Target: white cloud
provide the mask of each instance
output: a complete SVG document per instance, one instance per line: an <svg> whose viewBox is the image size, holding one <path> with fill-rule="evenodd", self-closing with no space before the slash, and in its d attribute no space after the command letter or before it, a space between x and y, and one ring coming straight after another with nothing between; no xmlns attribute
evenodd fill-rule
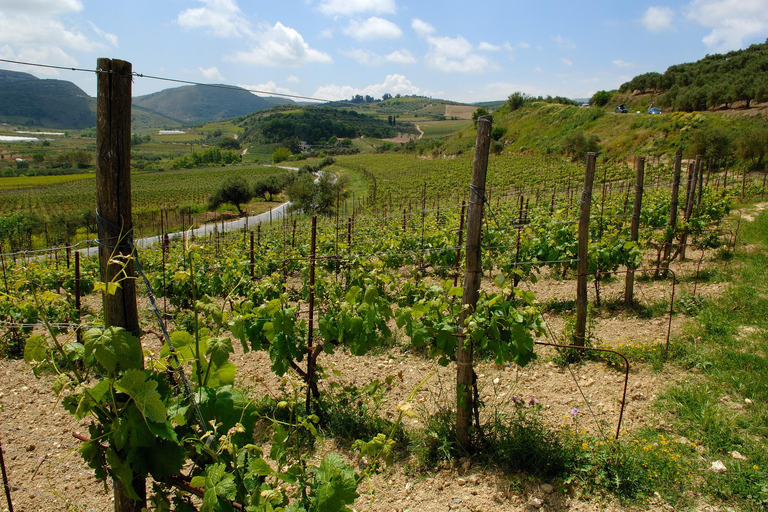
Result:
<svg viewBox="0 0 768 512"><path fill-rule="evenodd" d="M477 74L497 67L485 56L475 53L472 45L461 35L455 38L445 37L428 37L427 40L430 46L430 50L425 57L425 61L430 68L445 72L460 72Z"/></svg>
<svg viewBox="0 0 768 512"><path fill-rule="evenodd" d="M322 0L319 6L320 11L327 15L345 15L349 16L362 13L369 12L380 14L392 14L396 12L395 0Z"/></svg>
<svg viewBox="0 0 768 512"><path fill-rule="evenodd" d="M727 51L742 48L745 44L745 40L759 36L761 40L768 31L768 0L694 0L686 7L686 17L713 30L702 40L706 45L718 51Z"/></svg>
<svg viewBox="0 0 768 512"><path fill-rule="evenodd" d="M400 49L383 56L377 54L367 49L353 49L351 50L340 50L340 53L355 60L361 65L376 66L384 64L386 62L401 64L412 64L416 62L416 58L406 49Z"/></svg>
<svg viewBox="0 0 768 512"><path fill-rule="evenodd" d="M258 33L254 34L257 44L248 51L237 52L233 57L225 57L226 60L248 64L269 66L274 67L280 66L295 67L310 63L329 63L333 60L328 54L312 48L295 29L283 25L279 21L272 27L266 26Z"/></svg>
<svg viewBox="0 0 768 512"><path fill-rule="evenodd" d="M561 61L564 64L569 67L573 65L573 63L572 61L568 59L562 58Z"/></svg>
<svg viewBox="0 0 768 512"><path fill-rule="evenodd" d="M371 17L361 22L356 20L351 20L349 24L342 32L358 40L387 39L394 39L402 36L402 30L396 24L382 18L376 17Z"/></svg>
<svg viewBox="0 0 768 512"><path fill-rule="evenodd" d="M435 29L432 25L417 18L413 18L411 25L413 29L419 37L426 37L434 33Z"/></svg>
<svg viewBox="0 0 768 512"><path fill-rule="evenodd" d="M620 59L618 59L613 61L613 63L616 67L623 68L630 68L635 66L635 64L628 62L626 62Z"/></svg>
<svg viewBox="0 0 768 512"><path fill-rule="evenodd" d="M273 81L268 81L267 83L252 85L238 85L238 86L248 90L259 96L267 96L271 93L276 93L282 95L288 95L299 96L299 94L287 88L279 86Z"/></svg>
<svg viewBox="0 0 768 512"><path fill-rule="evenodd" d="M112 46L117 47L118 45L118 39L116 35L108 33L104 31L99 28L92 22L87 22L96 35L104 39Z"/></svg>
<svg viewBox="0 0 768 512"><path fill-rule="evenodd" d="M659 32L673 30L674 28L673 22L674 18L674 13L672 9L668 7L662 7L654 6L647 9L641 21L642 25L650 32L659 33Z"/></svg>
<svg viewBox="0 0 768 512"><path fill-rule="evenodd" d="M399 49L401 50L396 50L389 54L385 56L385 60L389 62L401 64L413 64L417 62L417 60L414 56L409 50L405 49Z"/></svg>
<svg viewBox="0 0 768 512"><path fill-rule="evenodd" d="M553 39L558 45L561 49L565 49L570 50L576 49L576 44L571 40L563 37L557 34Z"/></svg>
<svg viewBox="0 0 768 512"><path fill-rule="evenodd" d="M289 75L286 77L286 81L289 83L300 83L300 80L298 76L294 75Z"/></svg>
<svg viewBox="0 0 768 512"><path fill-rule="evenodd" d="M320 37L325 39L329 39L333 38L334 32L334 31L331 27L320 32Z"/></svg>
<svg viewBox="0 0 768 512"><path fill-rule="evenodd" d="M176 21L182 28L193 29L200 28L207 29L208 33L215 37L233 37L249 35L251 31L249 22L234 0L197 0L205 5L201 7L186 9L179 14Z"/></svg>
<svg viewBox="0 0 768 512"><path fill-rule="evenodd" d="M64 1L62 6L55 7L49 12L32 12L31 7L53 6L54 2L37 1L18 9L14 3L12 8L6 8L7 0L0 0L0 45L5 45L3 51L4 55L13 55L16 60L45 63L51 63L64 66L77 65L77 60L68 53L72 51L91 52L105 52L117 46L117 37L101 30L94 24L84 20L76 27L70 25L71 21L63 15L62 11L76 12L81 6L80 2ZM40 73L46 76L59 76L54 71L45 71Z"/></svg>
<svg viewBox="0 0 768 512"><path fill-rule="evenodd" d="M202 75L208 80L215 80L224 81L224 79L217 68L216 66L205 69L203 68L198 68Z"/></svg>
<svg viewBox="0 0 768 512"><path fill-rule="evenodd" d="M551 93L540 87L533 85L508 82L494 82L485 86L481 95L483 99L492 100L504 99L515 92L520 92L532 96L545 96Z"/></svg>
<svg viewBox="0 0 768 512"><path fill-rule="evenodd" d="M477 49L481 51L489 51L493 52L501 50L501 46L494 45L490 43L486 42L482 42L478 44Z"/></svg>
<svg viewBox="0 0 768 512"><path fill-rule="evenodd" d="M354 60L362 65L375 66L382 64L384 62L384 58L368 50L357 48L359 49L345 50L340 50L340 53Z"/></svg>
<svg viewBox="0 0 768 512"><path fill-rule="evenodd" d="M379 99L384 93L407 95L418 94L421 90L414 85L403 75L397 74L387 75L383 83L370 85L364 88L356 88L349 85L340 86L338 85L329 85L323 86L317 89L313 96L330 100L343 100L352 98L355 94L368 95Z"/></svg>
<svg viewBox="0 0 768 512"><path fill-rule="evenodd" d="M0 0L0 11L9 12L22 13L47 16L64 13L73 12L79 12L83 10L83 3L79 0Z"/></svg>
<svg viewBox="0 0 768 512"><path fill-rule="evenodd" d="M42 63L53 62L65 67L69 66L76 67L77 63L76 59L69 55L60 48L53 46L26 46L16 50L9 45L0 46L0 58L9 60L13 60L27 62L38 62ZM47 68L35 68L34 75L45 77L57 77L62 76L58 70ZM9 63L3 63L3 68L29 73L30 69L29 66L18 65Z"/></svg>
<svg viewBox="0 0 768 512"><path fill-rule="evenodd" d="M540 67L538 66L534 68L534 72L538 73L542 73L543 71L544 70Z"/></svg>

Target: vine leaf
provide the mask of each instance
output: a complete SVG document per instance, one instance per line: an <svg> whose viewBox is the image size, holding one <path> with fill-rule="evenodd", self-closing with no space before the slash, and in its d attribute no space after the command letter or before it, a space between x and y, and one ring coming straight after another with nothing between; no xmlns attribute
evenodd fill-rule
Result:
<svg viewBox="0 0 768 512"><path fill-rule="evenodd" d="M119 381L115 382L115 389L125 393L133 400L136 406L144 417L149 420L159 423L165 422L166 418L166 407L160 399L160 395L156 390L158 383L153 380L147 380L147 372L139 370L129 370L125 374Z"/></svg>
<svg viewBox="0 0 768 512"><path fill-rule="evenodd" d="M346 465L337 454L331 454L321 461L317 474L318 483L316 507L317 512L350 511L346 504L352 504L359 495L356 491L357 487L357 480L353 469Z"/></svg>
<svg viewBox="0 0 768 512"><path fill-rule="evenodd" d="M48 348L48 344L44 337L40 335L33 335L27 339L24 350L24 361L28 364L32 362L40 362L45 361Z"/></svg>
<svg viewBox="0 0 768 512"><path fill-rule="evenodd" d="M106 459L113 474L122 484L124 494L129 498L135 500L140 500L132 485L134 475L128 463L120 459L117 453L111 448L107 448L106 453Z"/></svg>
<svg viewBox="0 0 768 512"><path fill-rule="evenodd" d="M210 337L207 342L207 353L210 357L210 360L215 366L220 367L228 360L229 354L233 352L233 348L231 340L229 337Z"/></svg>
<svg viewBox="0 0 768 512"><path fill-rule="evenodd" d="M110 327L105 329L93 328L85 332L83 336L85 348L84 355L86 359L93 353L98 363L110 373L114 373L118 370L141 369L143 365L143 357L140 340L124 329L117 327Z"/></svg>
<svg viewBox="0 0 768 512"><path fill-rule="evenodd" d="M220 498L231 500L236 499L236 485L234 475L226 472L226 466L221 463L217 463L211 465L206 468L205 484L205 489L202 506L200 512L213 512Z"/></svg>

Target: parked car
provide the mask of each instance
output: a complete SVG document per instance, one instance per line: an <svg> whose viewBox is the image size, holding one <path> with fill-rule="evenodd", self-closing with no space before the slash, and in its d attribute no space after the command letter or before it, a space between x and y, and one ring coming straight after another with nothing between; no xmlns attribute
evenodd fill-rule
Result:
<svg viewBox="0 0 768 512"><path fill-rule="evenodd" d="M620 105L614 109L614 113L620 113L624 114L628 113L628 109L623 105L624 104Z"/></svg>
<svg viewBox="0 0 768 512"><path fill-rule="evenodd" d="M582 103L581 106L583 108L590 108L590 104L585 102L586 103Z"/></svg>
<svg viewBox="0 0 768 512"><path fill-rule="evenodd" d="M648 114L661 114L661 110L658 108L653 107L648 109Z"/></svg>

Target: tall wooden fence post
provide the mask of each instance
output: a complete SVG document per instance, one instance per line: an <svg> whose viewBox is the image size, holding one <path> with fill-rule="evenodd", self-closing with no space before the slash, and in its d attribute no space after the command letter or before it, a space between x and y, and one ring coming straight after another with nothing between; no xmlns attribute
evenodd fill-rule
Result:
<svg viewBox="0 0 768 512"><path fill-rule="evenodd" d="M596 157L595 153L589 152L586 156L586 170L580 204L580 211L578 231L578 244L576 318L576 323L573 338L573 345L584 346L586 338L586 327L588 298L587 297L588 257L589 229L589 222Z"/></svg>
<svg viewBox="0 0 768 512"><path fill-rule="evenodd" d="M475 151L474 156L467 225L466 254L466 267L463 291L462 308L458 325L463 333L466 317L473 312L478 299L482 275L481 256L481 233L485 196L485 189L491 134L492 116L480 116L478 119ZM473 348L470 336L460 336L456 354L457 368L457 422L456 426L457 440L462 449L467 452L472 452L470 429L474 407L473 386L474 373L473 368Z"/></svg>
<svg viewBox="0 0 768 512"><path fill-rule="evenodd" d="M305 406L306 414L310 414L311 410L311 399L318 396L317 385L315 378L316 363L313 352L314 326L315 292L316 243L317 218L314 214L311 220L310 262L309 291L308 334L307 347L309 354L307 362L307 382L308 386Z"/></svg>
<svg viewBox="0 0 768 512"><path fill-rule="evenodd" d="M645 157L638 157L636 160L636 177L635 192L630 231L630 241L637 243L639 236L640 215L642 203L644 176ZM631 307L634 299L634 264L629 265L625 280L625 287L624 298L625 306Z"/></svg>
<svg viewBox="0 0 768 512"><path fill-rule="evenodd" d="M662 265L665 270L664 277L666 277L670 261L672 243L674 239L677 226L677 219L682 159L682 150L678 149L675 155L673 179L670 206L670 211L667 236L665 240L663 261Z"/></svg>
<svg viewBox="0 0 768 512"><path fill-rule="evenodd" d="M132 64L125 61L100 58L97 62L98 73L97 86L97 156L96 169L97 209L100 271L102 281L108 283L118 278L123 269L121 265L111 262L120 256L131 257L133 236L132 228L130 158L131 146L131 100ZM139 325L133 265L129 258L124 270L128 278L121 281L121 285L114 294L104 294L104 325L122 327L137 336L141 334ZM126 496L118 482L114 482L115 512L140 512L146 505L146 481L138 476L132 483L135 491L141 499L133 500Z"/></svg>

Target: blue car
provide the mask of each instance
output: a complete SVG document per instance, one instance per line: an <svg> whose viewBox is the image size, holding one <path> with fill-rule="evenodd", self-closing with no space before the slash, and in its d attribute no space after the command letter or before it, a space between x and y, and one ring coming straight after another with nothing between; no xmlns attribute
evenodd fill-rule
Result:
<svg viewBox="0 0 768 512"><path fill-rule="evenodd" d="M648 114L661 114L661 110L657 108L653 107L648 109Z"/></svg>

